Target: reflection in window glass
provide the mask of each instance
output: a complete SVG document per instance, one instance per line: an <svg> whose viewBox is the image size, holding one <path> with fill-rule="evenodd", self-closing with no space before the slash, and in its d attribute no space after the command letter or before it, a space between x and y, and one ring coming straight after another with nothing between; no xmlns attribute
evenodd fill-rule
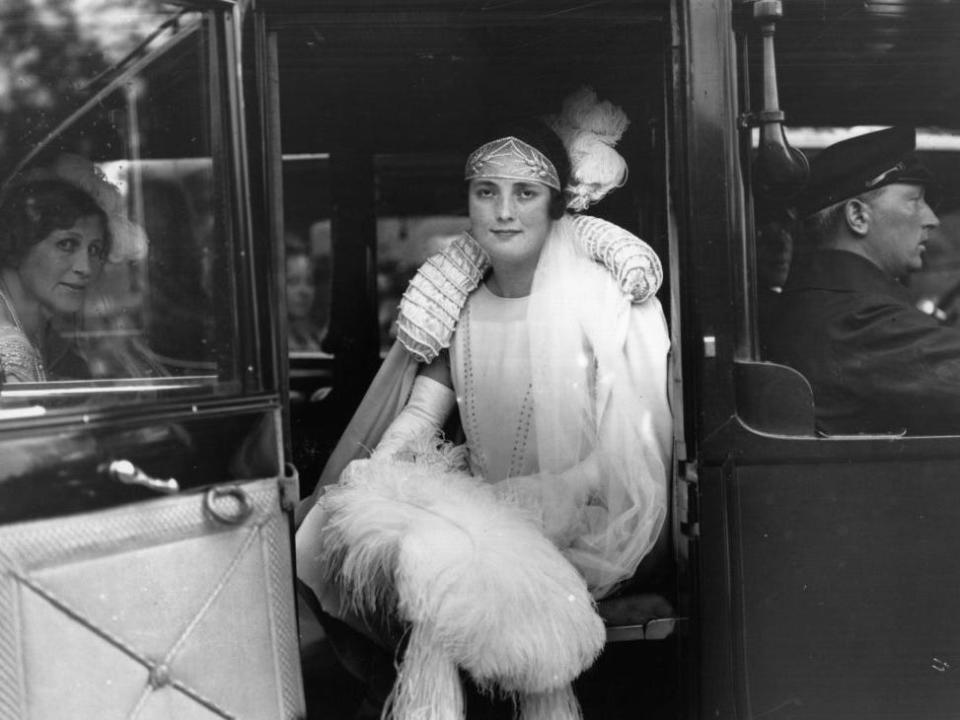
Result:
<svg viewBox="0 0 960 720"><path fill-rule="evenodd" d="M329 155L321 152L296 155L285 155L283 159L285 276L288 340L288 350L291 355L306 358L331 358L329 350L325 344L330 320L332 269L331 221L331 201L329 195Z"/></svg>
<svg viewBox="0 0 960 720"><path fill-rule="evenodd" d="M217 206L223 183L211 141L210 118L210 73L204 39L204 16L161 2L118 0L24 0L16 10L0 10L0 17L15 30L4 35L14 40L0 66L0 148L3 159L0 236L0 355L1 403L36 402L48 407L63 402L114 402L175 391L226 392L236 387L237 329L232 252ZM3 69L23 67L15 84L4 83Z"/></svg>
<svg viewBox="0 0 960 720"><path fill-rule="evenodd" d="M288 231L285 238L286 296L288 319L288 350L292 353L323 353L323 343L329 318L330 296L330 221L320 220L309 225L307 239L292 231Z"/></svg>

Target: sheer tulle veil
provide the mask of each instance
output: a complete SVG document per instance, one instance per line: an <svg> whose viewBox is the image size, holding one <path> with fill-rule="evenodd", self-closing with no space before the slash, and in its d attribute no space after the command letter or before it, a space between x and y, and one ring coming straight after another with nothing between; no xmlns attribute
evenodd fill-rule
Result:
<svg viewBox="0 0 960 720"><path fill-rule="evenodd" d="M619 290L607 271L586 257L574 240L574 227L568 215L555 222L542 252L534 278L528 317L540 472L558 476L556 492L571 492L585 498L579 532L570 546L561 549L586 578L595 597L602 597L632 574L659 537L667 514L667 495L672 434L665 379L669 340L659 303L654 297L636 306Z"/></svg>

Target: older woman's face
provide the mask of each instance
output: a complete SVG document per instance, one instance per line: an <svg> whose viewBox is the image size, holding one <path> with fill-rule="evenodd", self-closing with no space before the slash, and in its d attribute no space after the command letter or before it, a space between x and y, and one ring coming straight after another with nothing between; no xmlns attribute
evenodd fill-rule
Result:
<svg viewBox="0 0 960 720"><path fill-rule="evenodd" d="M99 216L87 216L79 219L72 227L65 229L56 229L31 247L17 269L23 287L27 293L51 314L69 314L79 311L89 284L96 280L102 269L106 252L105 227Z"/></svg>
<svg viewBox="0 0 960 720"><path fill-rule="evenodd" d="M526 182L493 178L480 178L469 181L469 213L471 221L471 234L494 261L529 265L532 261L534 267L553 223L550 214L550 188L537 182Z"/></svg>

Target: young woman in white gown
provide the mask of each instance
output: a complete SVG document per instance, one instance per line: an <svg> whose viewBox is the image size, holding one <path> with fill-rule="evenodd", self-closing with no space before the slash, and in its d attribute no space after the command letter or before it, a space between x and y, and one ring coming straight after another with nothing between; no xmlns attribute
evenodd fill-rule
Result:
<svg viewBox="0 0 960 720"><path fill-rule="evenodd" d="M598 104L591 92L586 104L570 108L551 127L540 121L517 124L476 149L465 164L471 228L449 251L426 265L401 305L400 337L328 465L319 486L336 482L347 463L374 448L373 459L407 461L438 433L456 409L465 437L466 471L491 486L496 497L523 510L584 579L593 598L603 598L636 573L639 564L661 545L667 513L672 424L667 395L668 332L655 292L662 276L658 259L650 248L612 223L572 213L623 182L626 166L612 148L627 122L609 103ZM317 566L324 513L310 512L297 534L298 575L317 593L326 612L345 618L341 592L329 586L329 570ZM309 512L323 490L303 505Z"/></svg>

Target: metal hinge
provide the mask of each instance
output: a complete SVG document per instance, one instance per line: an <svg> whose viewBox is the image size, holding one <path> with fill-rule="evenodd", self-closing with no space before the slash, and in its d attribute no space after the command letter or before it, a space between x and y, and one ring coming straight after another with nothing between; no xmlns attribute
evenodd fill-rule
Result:
<svg viewBox="0 0 960 720"><path fill-rule="evenodd" d="M680 521L680 530L683 535L690 538L699 538L698 507L698 477L696 461L680 461L678 465L678 476L681 481L678 488L679 501L677 510Z"/></svg>
<svg viewBox="0 0 960 720"><path fill-rule="evenodd" d="M299 501L299 476L296 467L291 463L285 463L284 471L284 476L278 479L279 484L281 508L286 512L294 512Z"/></svg>

